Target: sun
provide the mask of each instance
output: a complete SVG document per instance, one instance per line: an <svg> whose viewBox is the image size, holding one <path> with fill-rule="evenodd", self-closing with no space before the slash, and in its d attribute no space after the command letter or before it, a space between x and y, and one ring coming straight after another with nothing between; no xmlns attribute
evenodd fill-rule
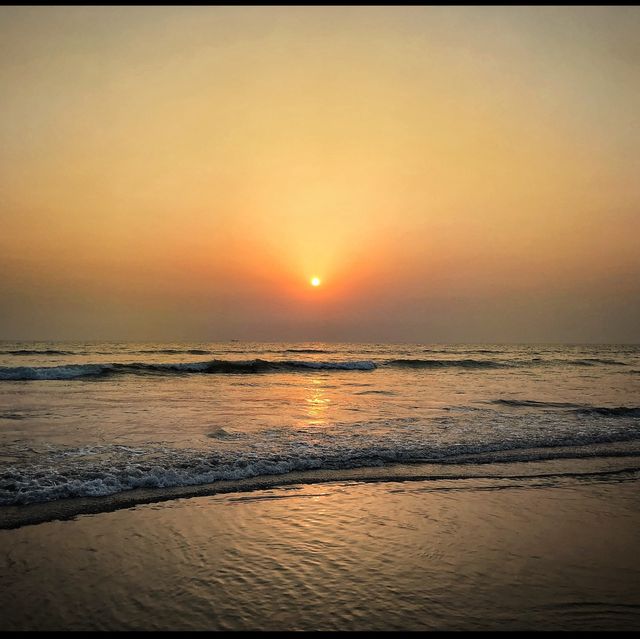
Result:
<svg viewBox="0 0 640 639"><path fill-rule="evenodd" d="M312 286L317 287L321 284L321 280L317 277L312 277L314 278L311 278L310 282Z"/></svg>

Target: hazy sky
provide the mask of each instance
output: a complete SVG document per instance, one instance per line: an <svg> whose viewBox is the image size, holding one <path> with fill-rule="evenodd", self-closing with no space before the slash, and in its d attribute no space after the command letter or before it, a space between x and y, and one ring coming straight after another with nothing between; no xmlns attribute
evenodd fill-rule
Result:
<svg viewBox="0 0 640 639"><path fill-rule="evenodd" d="M222 8L218 7L0 7L0 339L287 340L466 342L558 341L640 342L640 9L636 7L399 7ZM323 279L320 288L308 285L312 275Z"/></svg>

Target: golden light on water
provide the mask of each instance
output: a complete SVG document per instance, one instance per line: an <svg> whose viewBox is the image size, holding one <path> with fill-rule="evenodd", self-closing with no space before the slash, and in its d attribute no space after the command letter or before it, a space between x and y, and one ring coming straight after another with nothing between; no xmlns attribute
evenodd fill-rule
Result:
<svg viewBox="0 0 640 639"><path fill-rule="evenodd" d="M316 287L320 286L321 282L321 280L317 277L312 277L310 281L312 286Z"/></svg>

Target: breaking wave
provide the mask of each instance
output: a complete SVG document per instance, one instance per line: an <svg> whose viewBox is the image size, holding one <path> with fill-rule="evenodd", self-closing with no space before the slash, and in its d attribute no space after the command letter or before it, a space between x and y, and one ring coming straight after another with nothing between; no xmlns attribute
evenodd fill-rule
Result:
<svg viewBox="0 0 640 639"><path fill-rule="evenodd" d="M570 458L626 456L638 457L640 450L598 449L601 445L607 446L640 440L640 434L632 425L623 423L605 433L594 428L579 432L525 434L500 441L480 441L434 442L425 437L420 425L406 420L396 420L399 431L383 435L371 435L370 424L352 425L350 429L335 428L289 438L279 430L270 431L259 443L250 434L220 429L204 435L214 448L208 449L176 449L153 445L130 447L119 445L100 445L61 450L52 448L12 466L5 466L0 474L0 506L47 502L68 498L105 496L140 488L162 489L287 474L296 471L322 470L335 471L358 468L373 468L396 464L433 463L472 468L480 464ZM216 440L234 439L234 449L216 445Z"/></svg>
<svg viewBox="0 0 640 639"><path fill-rule="evenodd" d="M213 360L201 362L173 363L118 363L96 364L79 364L44 367L0 367L0 381L69 380L87 378L98 378L116 375L135 374L156 374L161 375L198 373L205 374L248 374L278 371L331 370L352 370L369 371L375 369L376 365L371 361L342 361L330 362L285 360L271 361L257 359L244 361Z"/></svg>
<svg viewBox="0 0 640 639"><path fill-rule="evenodd" d="M112 362L96 364L68 364L53 366L33 366L0 367L0 381L66 380L103 377L128 374L177 374L198 373L221 374L244 374L280 371L323 370L341 370L368 371L382 367L415 370L446 369L453 368L468 370L507 369L560 365L585 366L608 365L627 366L621 361L595 358L580 360L547 360L536 358L529 360L477 359L435 359L398 358L378 361L364 360L351 361L347 360L265 360L261 359L243 360L228 360L218 359L190 362L144 362L122 363ZM198 355L211 354L211 351L196 349L166 349L150 351L136 351L142 353L184 354ZM307 354L319 354L329 352L318 349L287 349L283 352ZM25 351L11 351L22 354L72 354L65 351Z"/></svg>

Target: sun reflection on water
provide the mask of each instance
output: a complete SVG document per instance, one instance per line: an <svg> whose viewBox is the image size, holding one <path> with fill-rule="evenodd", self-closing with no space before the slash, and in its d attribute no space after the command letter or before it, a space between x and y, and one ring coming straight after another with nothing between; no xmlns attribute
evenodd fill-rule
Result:
<svg viewBox="0 0 640 639"><path fill-rule="evenodd" d="M308 388L308 395L305 399L307 420L309 425L319 426L325 424L327 411L331 402L330 398L327 396L325 386L326 383L324 378L319 376L310 379L310 384Z"/></svg>

